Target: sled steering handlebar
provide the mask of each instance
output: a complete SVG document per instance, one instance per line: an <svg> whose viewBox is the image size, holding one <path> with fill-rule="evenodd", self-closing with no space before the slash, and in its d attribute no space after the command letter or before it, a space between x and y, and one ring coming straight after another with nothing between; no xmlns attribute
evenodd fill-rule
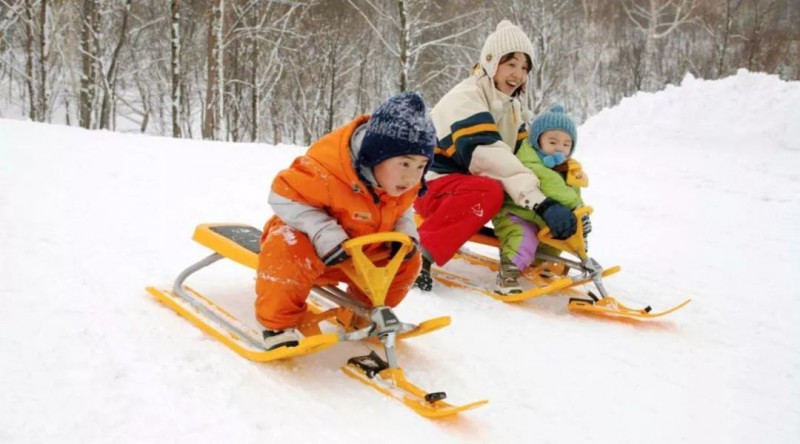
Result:
<svg viewBox="0 0 800 444"><path fill-rule="evenodd" d="M342 245L346 252L351 256L352 260L343 262L339 267L370 299L374 307L384 306L388 291L406 254L412 250L413 244L409 236L399 232L384 232L366 235L345 241ZM364 247L369 245L390 242L396 242L401 245L394 256L388 259L388 263L380 267L374 264L386 258L383 254L369 256L364 251Z"/></svg>

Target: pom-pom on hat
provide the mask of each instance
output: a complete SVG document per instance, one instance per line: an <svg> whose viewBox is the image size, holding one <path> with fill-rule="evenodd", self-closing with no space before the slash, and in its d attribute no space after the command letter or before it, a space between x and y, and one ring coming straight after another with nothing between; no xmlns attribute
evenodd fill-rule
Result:
<svg viewBox="0 0 800 444"><path fill-rule="evenodd" d="M570 155L573 153L577 144L577 133L575 124L570 117L566 115L563 105L557 104L551 107L549 111L536 117L531 124L531 129L529 139L532 146L540 153L542 148L539 145L539 138L542 133L551 130L559 130L568 134L572 139L572 146L570 151Z"/></svg>
<svg viewBox="0 0 800 444"><path fill-rule="evenodd" d="M521 52L527 54L533 61L533 46L528 36L518 27L507 20L502 20L497 26L496 30L488 36L481 51L480 60L480 64L490 77L494 77L500 58L505 55L510 53Z"/></svg>
<svg viewBox="0 0 800 444"><path fill-rule="evenodd" d="M387 159L405 155L419 155L427 157L428 161L425 171L429 168L433 158L433 153L436 142L436 132L427 107L422 97L417 92L406 92L394 96L381 103L371 116L366 126L356 164L370 169ZM427 187L423 178L420 195L424 194Z"/></svg>

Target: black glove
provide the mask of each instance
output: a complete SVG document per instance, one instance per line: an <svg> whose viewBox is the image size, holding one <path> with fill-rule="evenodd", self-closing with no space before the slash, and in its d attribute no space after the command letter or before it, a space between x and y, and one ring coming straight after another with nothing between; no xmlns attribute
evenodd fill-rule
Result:
<svg viewBox="0 0 800 444"><path fill-rule="evenodd" d="M418 240L412 237L411 236L412 247L410 251L404 256L404 260L409 260L415 255L418 250ZM389 243L390 245L390 258L393 258L397 253L402 245L403 244L399 242L394 241Z"/></svg>
<svg viewBox="0 0 800 444"><path fill-rule="evenodd" d="M584 237L588 235L592 230L592 226L591 221L588 214L584 214L581 221L583 227L583 231Z"/></svg>
<svg viewBox="0 0 800 444"><path fill-rule="evenodd" d="M345 250L341 244L339 244L330 251L324 255L321 259L325 266L330 267L341 263L345 261L351 257Z"/></svg>
<svg viewBox="0 0 800 444"><path fill-rule="evenodd" d="M550 229L554 238L560 240L567 239L575 233L577 228L577 220L573 212L553 199L548 197L534 208L535 213L543 218L545 222Z"/></svg>

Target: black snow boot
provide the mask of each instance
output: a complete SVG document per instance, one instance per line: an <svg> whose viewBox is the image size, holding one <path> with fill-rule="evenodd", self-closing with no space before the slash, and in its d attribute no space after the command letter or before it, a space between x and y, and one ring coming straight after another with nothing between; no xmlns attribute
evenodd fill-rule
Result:
<svg viewBox="0 0 800 444"><path fill-rule="evenodd" d="M423 291L432 291L433 281L431 276L431 272L432 260L428 258L424 253L422 256L422 264L421 269L418 275L414 284L418 288Z"/></svg>

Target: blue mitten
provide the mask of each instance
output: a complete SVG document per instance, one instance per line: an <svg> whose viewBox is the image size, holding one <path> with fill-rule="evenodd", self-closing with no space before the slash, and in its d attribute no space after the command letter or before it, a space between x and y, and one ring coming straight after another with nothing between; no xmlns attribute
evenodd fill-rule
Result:
<svg viewBox="0 0 800 444"><path fill-rule="evenodd" d="M573 212L553 199L548 197L542 202L534 207L534 211L542 218L550 229L554 238L560 240L564 240L575 234L577 227L577 220Z"/></svg>

